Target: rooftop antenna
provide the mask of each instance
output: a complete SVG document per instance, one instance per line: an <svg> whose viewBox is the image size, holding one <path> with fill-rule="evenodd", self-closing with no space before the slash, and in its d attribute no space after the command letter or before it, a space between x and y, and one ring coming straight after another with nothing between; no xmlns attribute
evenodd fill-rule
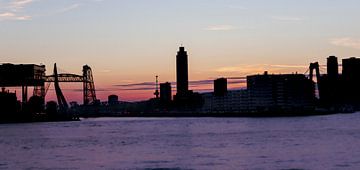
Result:
<svg viewBox="0 0 360 170"><path fill-rule="evenodd" d="M158 75L156 75L156 89L154 93L155 96L158 100L159 96L158 83Z"/></svg>

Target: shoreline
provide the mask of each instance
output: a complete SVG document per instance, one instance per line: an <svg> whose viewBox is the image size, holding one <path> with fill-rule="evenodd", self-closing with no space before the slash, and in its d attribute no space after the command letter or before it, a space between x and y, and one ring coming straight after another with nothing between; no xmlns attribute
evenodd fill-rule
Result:
<svg viewBox="0 0 360 170"><path fill-rule="evenodd" d="M319 116L323 115L342 114L351 114L356 112L347 113L329 112L317 112L303 113L305 112L299 113L271 113L267 112L259 113L200 113L172 112L174 113L168 112L170 113L145 113L127 114L123 114L119 115L115 114L106 114L90 115L91 114L84 115L79 117L83 118L87 118L108 117L138 117L142 118L155 117L163 118L182 117L203 118L204 117L225 118L261 118L282 117L298 117Z"/></svg>
<svg viewBox="0 0 360 170"><path fill-rule="evenodd" d="M294 113L283 112L285 113L273 112L251 113L204 113L192 112L194 113L189 112L157 113L138 113L122 115L106 114L89 115L91 114L84 115L80 115L75 117L68 117L48 118L44 117L30 118L13 118L2 120L0 118L0 124L26 123L45 122L64 122L77 121L81 121L81 119L94 118L107 118L105 117L112 118L278 118L303 117L320 116L340 114L352 114L357 112L344 113L334 112L310 112L306 113L302 112Z"/></svg>

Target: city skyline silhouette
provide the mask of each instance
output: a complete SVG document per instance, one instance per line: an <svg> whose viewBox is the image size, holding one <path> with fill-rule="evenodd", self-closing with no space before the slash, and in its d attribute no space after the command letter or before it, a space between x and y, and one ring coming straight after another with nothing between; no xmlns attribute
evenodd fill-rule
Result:
<svg viewBox="0 0 360 170"><path fill-rule="evenodd" d="M185 86L190 86L188 87L182 87L182 94L189 90L189 87L194 91L202 93L207 92L211 92L214 90L212 86L215 79L223 77L229 80L228 84L229 86L229 90L233 90L246 89L246 76L253 75L258 75L264 72L268 72L271 74L304 74L308 77L312 75L316 80L315 73L309 73L311 66L301 65L278 65L260 64L258 68L262 68L265 70L259 70L259 72L250 73L246 75L234 77L227 77L223 76L215 77L209 77L208 79L200 80L187 80L188 75L187 71L185 72L186 78L184 83L188 85L182 85ZM121 101L140 101L147 100L154 97L154 92L156 89L156 81L148 82L141 82L126 84L121 84L113 85L109 89L97 88L100 93L103 91L111 92L116 91L113 93L108 93L107 92L108 96L102 96L99 98L105 100L110 95L118 95L116 92L126 91L133 92L140 92L145 96L139 99L131 100L127 100L120 97ZM70 101L75 101L82 104L82 96L80 87L82 86L81 84L69 86L69 83L62 83L62 87L66 87L62 90L69 96ZM54 87L50 84L48 91L53 91L48 94L46 98L47 101L56 100L56 95ZM177 81L162 81L160 76L156 75L160 79L159 83L169 82L173 84L172 91L173 93L177 93ZM327 74L329 71L325 64L318 65L319 69L319 73L323 74ZM19 91L22 89L19 87L11 87L7 89L13 92ZM174 68L175 72L180 72L185 69L186 71L189 64L187 61L183 64L185 64L186 68L178 70L177 71L177 67ZM180 52L186 48L183 46L179 46ZM342 63L338 63L338 70L342 68ZM272 68L279 68L281 69L271 72ZM69 74L69 72L63 71L64 74ZM71 96L74 94L78 96L78 97ZM293 71L285 72L289 69ZM21 93L17 93L20 98ZM179 76L175 76L174 80ZM186 55L186 60L187 60L188 55ZM334 55L329 57L335 57ZM52 75L49 73L46 75Z"/></svg>

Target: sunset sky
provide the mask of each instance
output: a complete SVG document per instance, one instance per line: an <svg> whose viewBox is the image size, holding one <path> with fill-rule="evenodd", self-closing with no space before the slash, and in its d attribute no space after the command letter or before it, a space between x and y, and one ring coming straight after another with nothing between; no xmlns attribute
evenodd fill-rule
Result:
<svg viewBox="0 0 360 170"><path fill-rule="evenodd" d="M160 82L175 82L175 57L180 45L185 46L189 56L189 78L192 82L191 88L197 91L208 91L212 89L212 79L219 77L241 77L251 74L259 74L266 70L272 73L304 73L309 63L317 61L325 65L327 56L335 55L341 59L360 55L360 1L355 0L190 0L50 0L0 0L0 63L24 63L45 64L50 75L55 61L62 72L81 74L82 66L87 63L93 70L98 99L105 100L109 94L118 94L121 100L133 101L147 99L153 96L155 75L159 75ZM76 100L81 102L81 84L61 84L68 101ZM242 88L246 84L241 80L233 80L232 88ZM48 99L53 99L54 91L50 90Z"/></svg>

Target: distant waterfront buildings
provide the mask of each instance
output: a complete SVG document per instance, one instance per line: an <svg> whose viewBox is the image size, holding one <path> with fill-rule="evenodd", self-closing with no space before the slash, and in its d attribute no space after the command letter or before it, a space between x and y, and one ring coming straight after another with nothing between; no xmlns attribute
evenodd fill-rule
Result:
<svg viewBox="0 0 360 170"><path fill-rule="evenodd" d="M271 75L266 72L262 75L257 75L247 76L247 87L249 103L249 109L252 113L254 110L255 112L280 111L289 111L293 110L300 111L313 110L315 105L315 90L314 83L310 80L303 74L289 74Z"/></svg>
<svg viewBox="0 0 360 170"><path fill-rule="evenodd" d="M283 74L273 75L266 72L262 75L255 75L247 76L247 90L231 90L223 94L225 83L224 79L218 79L214 81L214 92L201 94L204 99L203 112L230 113L264 113L268 112L276 113L283 112L287 113L292 112L308 112L315 111L315 108L321 108L331 112L351 112L360 109L360 58L353 57L342 60L342 74L339 74L339 65L337 57L331 56L327 58L327 74L320 74L320 69L321 65L317 62L310 64L310 77L304 74ZM317 82L312 81L312 72L314 68L316 70ZM319 92L319 98L316 98L316 92Z"/></svg>
<svg viewBox="0 0 360 170"><path fill-rule="evenodd" d="M108 105L115 105L119 104L119 97L116 95L109 95L108 98Z"/></svg>
<svg viewBox="0 0 360 170"><path fill-rule="evenodd" d="M221 96L217 96L214 92L204 93L202 95L204 102L201 112L206 113L245 113L249 111L248 107L249 103L248 102L248 95L247 90L233 90L229 91L225 94Z"/></svg>
<svg viewBox="0 0 360 170"><path fill-rule="evenodd" d="M314 109L315 95L314 83L304 75L300 74L270 75L266 72L262 75L253 75L247 77L247 89L241 90L232 90L220 95L215 92L217 88L214 88L214 92L202 94L204 100L204 104L202 108L202 112L231 113L242 113L265 112L272 112L281 111L288 112L296 110L297 111L310 111ZM214 81L214 87L218 87L216 84L221 81ZM220 80L224 83L224 80Z"/></svg>

